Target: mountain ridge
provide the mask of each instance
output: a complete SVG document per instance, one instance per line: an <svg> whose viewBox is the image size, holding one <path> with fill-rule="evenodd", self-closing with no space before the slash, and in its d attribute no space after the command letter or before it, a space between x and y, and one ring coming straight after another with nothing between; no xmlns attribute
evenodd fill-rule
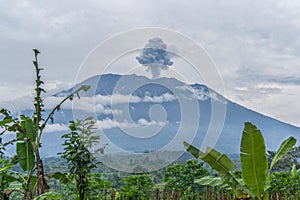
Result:
<svg viewBox="0 0 300 200"><path fill-rule="evenodd" d="M277 147L276 141L285 139L282 135L287 136L289 132L297 138L299 138L299 134L300 128L296 126L280 121L272 117L263 114L231 101L205 85L197 83L193 84L186 84L174 78L165 78L149 79L143 76L133 75L103 74L91 77L72 88L59 95L68 93L84 84L92 84L91 90L87 93L81 95L86 96L100 95L104 96L116 94L129 94L135 97L136 96L142 99L146 96L153 97L157 97L164 94L169 93L178 97L183 96L196 99L202 114L199 121L199 125L195 143L200 142L204 139L203 133L208 130L211 119L211 110L209 109L212 105L212 102L224 102L226 105L226 112L224 124L221 137L219 139L235 145L239 148L239 141L242 131L244 122L250 121L256 125L263 133L271 148L273 149ZM135 102L136 103L128 103L136 107L136 109L129 112L135 123L138 123L138 118L142 119L151 120L145 113L149 112L150 107L157 103ZM165 102L161 103L167 111L172 116L166 119L175 124L181 115L177 113L176 106L180 106L178 101L173 101L171 102ZM233 132L236 134L234 138L233 134L228 133ZM226 135L233 140L226 139ZM233 149L228 145L227 145L228 149ZM284 132L279 134L275 131ZM200 129L206 129L201 131ZM140 110L139 112L135 110Z"/></svg>
<svg viewBox="0 0 300 200"><path fill-rule="evenodd" d="M64 96L71 93L73 91L77 89L82 85L89 85L88 82L93 81L95 81L95 79L100 79L98 78L102 76L109 77L118 77L117 80L123 76L131 76L139 78L146 78L150 80L152 79L147 78L147 77L134 74L130 75L124 75L109 73L107 74L99 75L95 75L90 77L67 90L64 90L56 93L52 96L60 97L58 96ZM186 85L193 87L204 87L211 91L215 92L218 95L230 102L237 105L256 113L268 118L272 118L273 119L281 122L294 127L296 128L300 128L300 126L295 125L291 123L277 119L277 118L267 114L265 114L255 110L256 109L251 109L239 103L237 103L233 100L227 98L229 97L225 97L214 90L209 88L209 87L204 84L196 83L192 83L194 84L188 84ZM182 83L182 84L186 84L186 83L183 82L174 78L158 77L160 78L154 79L156 80L160 80L164 79L175 80ZM103 90L107 92L108 93L102 93L102 95L106 95L109 93L105 90ZM86 96L85 93L81 93L82 96ZM110 94L112 93L110 92L109 92Z"/></svg>
<svg viewBox="0 0 300 200"><path fill-rule="evenodd" d="M186 84L174 78L159 78L153 80L143 76L133 75L103 74L91 77L67 90L62 91L53 95L53 97L64 97L83 85L90 85L91 89L87 93L80 92L81 99L75 101L78 103L77 107L67 108L62 107L62 110L54 115L55 123L66 127L70 120L83 119L87 116L94 116L99 125L100 133L106 137L102 137L101 141L106 138L103 142L112 143L107 147L116 146L123 151L132 153L151 152L162 150L172 144L167 151L185 151L182 142L188 139L197 147L201 147L205 142L206 136L212 134L217 137L217 141L213 147L222 152L229 153L238 153L244 122L251 122L257 126L261 131L266 141L267 149L274 150L278 148L281 142L289 136L294 136L299 142L300 134L300 128L247 108L228 99L205 85L197 83L193 84ZM53 131L43 135L43 148L41 149L43 156L52 156L59 152L63 152L61 135L69 130ZM219 135L214 125L210 127L212 120L212 105L216 104L216 107L225 105L226 109L224 117L224 123ZM27 114L32 111L26 110ZM50 113L47 109L45 114ZM185 128L180 130L181 125Z"/></svg>

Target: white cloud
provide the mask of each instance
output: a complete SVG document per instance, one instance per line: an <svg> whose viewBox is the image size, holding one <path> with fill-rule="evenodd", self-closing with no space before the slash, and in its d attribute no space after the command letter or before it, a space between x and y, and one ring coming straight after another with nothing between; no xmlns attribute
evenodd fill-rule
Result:
<svg viewBox="0 0 300 200"><path fill-rule="evenodd" d="M0 86L0 92L1 96L0 101L0 108L6 108L12 112L14 112L13 113L22 111L28 109L33 109L34 107L33 101L34 101L34 85L16 83L16 84L12 86L7 83L4 83L4 84ZM50 81L44 85L42 86L47 92L46 94L42 93L43 99L45 95L45 102L44 100L45 108L46 109L50 109L57 105L62 99L63 98L58 98L51 96L53 94L57 92L70 87L70 83L65 83L55 80L57 81ZM71 104L68 102L65 103L69 104L69 108Z"/></svg>
<svg viewBox="0 0 300 200"><path fill-rule="evenodd" d="M153 96L155 97L145 96L142 100L142 102L146 102L159 103L168 102L176 100L177 98L173 95L169 93L164 93L166 94L162 94L161 96Z"/></svg>
<svg viewBox="0 0 300 200"><path fill-rule="evenodd" d="M190 92L192 96L193 97L201 101L204 101L208 99L209 97L209 93L205 91L205 88L203 87L198 88L200 89L196 89L190 86L185 85L183 86L178 89L182 89L182 90Z"/></svg>
<svg viewBox="0 0 300 200"><path fill-rule="evenodd" d="M19 98L23 98L25 96L29 96L31 95L31 91L33 91L33 86L28 85L16 84L12 86L7 83L2 83L0 86L0 91L1 97L0 101L2 102L6 101L10 101L13 99Z"/></svg>
<svg viewBox="0 0 300 200"><path fill-rule="evenodd" d="M142 118L137 121L137 123L132 123L125 121L119 122L113 119L106 118L108 119L101 120L97 120L97 124L99 128L104 129L118 128L116 127L123 128L130 128L145 127L145 126L149 127L160 126L158 127L164 126L164 125L169 122L155 121L156 120L147 121L146 119Z"/></svg>
<svg viewBox="0 0 300 200"><path fill-rule="evenodd" d="M119 127L119 123L114 120L110 119L105 119L100 121L99 119L97 122L98 126L102 129L108 129L112 128Z"/></svg>
<svg viewBox="0 0 300 200"><path fill-rule="evenodd" d="M47 124L44 130L45 133L52 132L66 131L69 130L68 126L64 124L59 124L55 123L57 124Z"/></svg>
<svg viewBox="0 0 300 200"><path fill-rule="evenodd" d="M166 123L164 122L159 122L154 120L148 121L146 119L142 118L138 120L138 125L143 126L162 126Z"/></svg>
<svg viewBox="0 0 300 200"><path fill-rule="evenodd" d="M113 106L120 104L125 104L143 102L160 103L172 101L176 99L177 98L173 95L168 93L166 93L159 96L155 96L151 97L146 95L143 99L137 96L118 94L109 95L105 96L101 95L97 95L94 97L81 97L72 108L74 109L83 110L90 112L94 112L108 114L112 113L115 114L120 114L120 112L122 111L109 108L111 106L115 107ZM51 97L54 98L56 97Z"/></svg>
<svg viewBox="0 0 300 200"><path fill-rule="evenodd" d="M59 1L46 0L42 2L24 1L8 1L0 0L0 38L1 44L0 55L2 55L0 62L2 77L0 91L1 97L0 106L11 106L15 110L19 110L31 104L26 92L21 89L20 85L32 83L32 55L30 51L33 47L41 48L43 53L41 59L46 66L45 77L51 80L73 81L78 67L90 50L105 39L122 31L139 27L151 26L172 28L188 35L204 46L216 64L223 79L227 97L253 109L271 115L276 115L278 106L275 102L282 102L280 108L287 111L289 116L280 116L279 119L295 123L299 117L298 111L292 107L300 97L298 90L299 83L290 84L284 83L279 83L280 91L256 86L266 83L266 75L271 76L274 82L285 77L291 77L300 78L300 22L299 1L295 0L280 1L276 0L259 1L255 0L238 1L234 0L222 1L200 0L182 1L139 1L125 0L121 2L116 0L110 1L66 1L63 6ZM10 87L3 90L4 81L8 82ZM267 105L261 108L265 104L266 98L270 100ZM279 97L284 98L286 101L279 101ZM121 103L127 99L120 99ZM106 102L110 99L101 99ZM10 101L16 104L10 105Z"/></svg>
<svg viewBox="0 0 300 200"><path fill-rule="evenodd" d="M167 93L160 96L156 96L152 97L146 96L142 98L136 96L116 94L107 96L97 95L94 97L81 97L79 101L77 98L73 101L65 101L61 108L64 109L70 109L81 110L90 113L104 114L106 115L110 114L119 115L124 111L117 109L111 109L110 106L114 105L132 103L145 102L160 103L172 101L176 99L174 95ZM9 109L13 113L21 112L27 109L34 109L33 104L34 97L32 93L28 90L23 91L23 88L18 88L20 89L6 87L0 88L4 94L11 89L7 94L6 98L0 99L0 103L1 107ZM61 85L66 86L59 81L52 83L45 86L47 87L49 92L45 93L46 97L44 99L44 109L52 109L62 101L66 97L46 96L50 94L54 94L58 91L61 91L62 89Z"/></svg>
<svg viewBox="0 0 300 200"><path fill-rule="evenodd" d="M194 87L184 85L178 89L181 89L185 91L187 91L191 93L191 96L184 96L187 98L194 98L200 101L204 101L209 99L209 98L214 101L218 101L223 103L225 104L227 103L225 99L222 96L215 92L211 90L210 90L204 86L197 88L192 88Z"/></svg>
<svg viewBox="0 0 300 200"><path fill-rule="evenodd" d="M114 94L112 95L104 96L100 95L96 95L95 99L95 103L98 104L107 105L123 103L134 103L139 102L142 100L138 97L136 96L126 95L118 94Z"/></svg>
<svg viewBox="0 0 300 200"><path fill-rule="evenodd" d="M289 123L296 125L300 125L300 110L298 101L299 97L298 95L300 92L300 85L291 84L271 83L265 83L263 84L259 84L252 87L247 87L242 90L237 91L236 94L240 94L235 96L232 100L236 102L241 102L242 105L246 106L251 109L255 110L267 115L283 121Z"/></svg>

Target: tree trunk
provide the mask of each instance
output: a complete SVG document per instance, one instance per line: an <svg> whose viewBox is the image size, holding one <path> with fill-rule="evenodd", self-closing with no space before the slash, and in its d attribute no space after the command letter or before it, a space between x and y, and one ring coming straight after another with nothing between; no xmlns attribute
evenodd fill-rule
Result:
<svg viewBox="0 0 300 200"><path fill-rule="evenodd" d="M38 180L37 185L37 194L40 195L45 193L49 191L49 187L45 179L44 174L44 170L42 160L40 158L39 154L36 154L36 158L37 172L37 182Z"/></svg>

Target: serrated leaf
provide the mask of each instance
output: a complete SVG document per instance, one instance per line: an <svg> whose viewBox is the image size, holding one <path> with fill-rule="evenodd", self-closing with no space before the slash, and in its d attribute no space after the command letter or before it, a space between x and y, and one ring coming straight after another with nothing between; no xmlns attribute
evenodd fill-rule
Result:
<svg viewBox="0 0 300 200"><path fill-rule="evenodd" d="M1 121L0 122L0 126L2 126L10 123L14 121L13 119L5 119Z"/></svg>
<svg viewBox="0 0 300 200"><path fill-rule="evenodd" d="M33 61L33 63L37 68L38 64L36 61Z"/></svg>
<svg viewBox="0 0 300 200"><path fill-rule="evenodd" d="M65 184L71 181L68 179L68 178L67 174L65 174L60 172L56 172L47 176L51 177L49 178L53 178L60 181L61 183Z"/></svg>
<svg viewBox="0 0 300 200"><path fill-rule="evenodd" d="M40 52L38 49L33 49L35 56L37 56Z"/></svg>

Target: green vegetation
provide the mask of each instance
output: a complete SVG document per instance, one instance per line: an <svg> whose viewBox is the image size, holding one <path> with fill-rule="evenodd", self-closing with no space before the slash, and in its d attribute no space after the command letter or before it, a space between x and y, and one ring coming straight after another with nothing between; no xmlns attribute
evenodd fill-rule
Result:
<svg viewBox="0 0 300 200"><path fill-rule="evenodd" d="M194 181L208 174L208 170L203 167L203 163L200 163L196 160L188 160L185 165L181 165L177 163L176 163L169 167L165 169L165 175L163 180L166 184L165 183L166 188L171 189L175 189L175 191L181 191L183 195L187 198L194 195L194 193L199 193L199 191L203 191L204 187Z"/></svg>
<svg viewBox="0 0 300 200"><path fill-rule="evenodd" d="M153 188L154 184L153 180L149 175L145 174L140 174L142 175L132 175L128 177L123 181L122 180L122 185L119 189L119 191L117 195L117 200L149 200L151 199L151 195L153 192Z"/></svg>
<svg viewBox="0 0 300 200"><path fill-rule="evenodd" d="M13 192L18 192L22 193L24 199L34 199L35 194L40 195L49 192L49 187L45 179L44 168L42 160L40 156L41 140L43 132L48 122L54 120L53 115L54 117L55 112L59 111L63 103L68 100L72 100L75 95L79 96L79 92L82 90L87 91L90 86L83 86L78 89L62 100L59 104L55 106L47 117L43 118L44 107L42 94L47 92L41 87L44 83L41 79L40 73L43 69L39 67L38 58L39 51L37 49L33 49L35 58L33 61L36 73L34 105L35 111L33 116L26 116L21 114L18 118L14 118L7 109L1 109L0 113L3 117L0 123L0 127L4 129L1 135L7 132L12 132L16 134L16 138L8 143L1 145L1 151L3 151L8 144L16 143L16 158L12 160L14 161L4 166L1 171L5 171L15 164L19 164L22 169L27 172L25 176L16 173L17 177L6 174L3 174L4 181L18 181L22 186L22 190L13 190L6 194L7 198ZM34 171L37 174L34 176Z"/></svg>
<svg viewBox="0 0 300 200"><path fill-rule="evenodd" d="M267 156L264 139L260 131L257 127L248 122L245 125L242 137L240 149L240 153L242 169L242 179L236 178L233 173L234 164L225 154L221 154L216 150L208 148L205 154L193 146L186 143L185 144L188 151L197 158L199 158L206 162L219 173L222 183L228 185L234 192L236 197L240 199L247 197L262 199L269 199L269 188L271 173L272 169L279 160L281 158L286 155L289 150L296 144L296 139L292 137L285 140L275 154L268 170Z"/></svg>
<svg viewBox="0 0 300 200"><path fill-rule="evenodd" d="M69 173L67 177L70 181L75 180L74 184L76 189L74 192L77 194L77 198L81 200L90 199L91 190L90 186L92 186L90 183L92 170L96 168L96 160L92 153L89 149L94 145L99 142L99 136L94 136L94 126L96 122L90 117L84 120L72 121L69 127L71 132L63 135L62 138L66 139L63 145L64 147L65 145L64 152L60 154L62 158L66 159L67 163L68 163ZM56 173L56 177L63 179L66 178L61 175ZM94 182L98 178L93 173ZM103 148L96 150L103 153Z"/></svg>
<svg viewBox="0 0 300 200"><path fill-rule="evenodd" d="M45 158L42 160L40 155L41 139L45 126L54 120L54 115L60 108L64 102L78 96L80 91L87 91L90 86L83 86L65 98L56 106L52 110L48 116L44 117L43 95L46 91L42 87L43 83L40 73L42 69L38 63L38 50L34 49L35 60L33 62L36 73L36 80L33 117L22 115L15 117L6 109L0 110L0 174L0 200L17 199L30 200L39 199L92 200L96 199L111 200L139 200L162 199L166 200L223 199L300 199L300 171L299 167L300 147L294 147L297 139L290 137L284 141L276 152L266 150L264 139L258 128L249 122L245 123L240 148L240 159L241 169L237 169L234 162L227 155L223 154L212 148L207 148L205 153L190 144L185 143L187 150L194 156L204 161L190 160L180 164L176 163L156 172L140 174L142 170L140 166L132 165L132 174L116 171L103 165L93 156L95 152L104 153L104 147L95 148L100 138L95 135L94 128L95 122L91 117L81 120L71 121L69 126L70 132L63 135L64 143L64 151L58 155L62 157ZM15 144L17 154L11 158L5 157L6 146ZM7 132L16 134L13 140L3 143L1 136ZM163 160L163 156L157 155L157 160L145 160L149 165ZM136 160L142 158L133 156L123 161L134 164ZM175 152L166 152L165 156ZM211 168L205 167L206 162ZM116 155L115 159L120 159Z"/></svg>
<svg viewBox="0 0 300 200"><path fill-rule="evenodd" d="M283 171L289 171L293 166L298 164L298 160L296 160L300 158L300 146L296 147L294 147L284 156L279 160L278 161L276 165L272 167L272 172ZM271 163L276 153L275 151L267 151L268 162L270 166L271 164Z"/></svg>
<svg viewBox="0 0 300 200"><path fill-rule="evenodd" d="M278 198L278 196L280 196L285 199L295 199L300 197L300 169L296 170L296 166L294 165L291 170L291 171L272 173L270 176L270 184L269 189L268 187L269 192L273 198Z"/></svg>

